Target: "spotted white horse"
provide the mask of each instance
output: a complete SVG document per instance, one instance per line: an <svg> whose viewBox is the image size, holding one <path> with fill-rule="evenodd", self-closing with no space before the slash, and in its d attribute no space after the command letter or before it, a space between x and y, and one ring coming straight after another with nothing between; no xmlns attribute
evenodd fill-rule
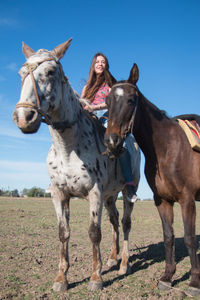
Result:
<svg viewBox="0 0 200 300"><path fill-rule="evenodd" d="M122 219L124 239L119 274L125 274L129 267L128 260L129 256L128 239L131 226L131 213L134 206L126 200L126 193L123 189L124 182L119 163L101 154L106 150L102 140L104 132L98 122L87 113L82 107L63 72L62 66L59 61L64 55L71 42L71 39L58 46L52 51L41 49L35 52L24 43L22 49L27 61L21 68L19 73L22 79L22 85L20 99L13 114L13 119L23 133L33 133L37 132L42 121L48 124L53 143L48 154L47 161L48 171L50 176L52 197L58 219L60 246L60 254L59 271L53 285L54 291L62 291L67 289L68 285L67 273L69 268L69 261L68 246L70 235L69 219L70 215L69 203L71 197L75 196L87 199L90 204L90 218L89 235L93 248L92 274L88 286L90 290L102 289L103 283L101 274L102 264L100 251L101 231L101 219L103 202L107 209L113 232L112 247L108 262L109 267L116 264L119 252L118 212L115 205L118 193L121 189L124 197L124 210ZM140 153L135 147L135 156L137 162L135 168L136 186L139 181Z"/></svg>

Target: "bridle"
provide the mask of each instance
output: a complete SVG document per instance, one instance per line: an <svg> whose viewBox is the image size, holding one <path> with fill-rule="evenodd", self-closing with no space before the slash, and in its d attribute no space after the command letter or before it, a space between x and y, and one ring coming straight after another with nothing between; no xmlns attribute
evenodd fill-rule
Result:
<svg viewBox="0 0 200 300"><path fill-rule="evenodd" d="M136 111L137 113L138 103L138 98L132 115L132 116L130 120L127 128L124 132L123 137L124 140L130 132L131 134L133 129L135 119ZM121 83L117 83L112 86L112 88L115 87L125 85L127 86L128 85L132 87L136 88L136 90L138 90L137 86L131 83L127 82L123 82Z"/></svg>
<svg viewBox="0 0 200 300"><path fill-rule="evenodd" d="M61 72L62 78L62 100L64 97L64 85L68 82L68 78L66 77L64 73L61 65L60 62L53 58L47 58L37 62L33 63L29 63L27 62L23 64L24 68L25 66L27 71L23 78L21 88L22 90L24 82L28 75L30 75L33 86L34 93L36 98L36 105L35 105L31 103L21 102L17 104L16 103L16 108L21 108L19 107L28 108L32 108L36 110L41 116L41 122L48 124L46 125L51 125L53 128L58 130L72 127L77 121L77 120L71 122L67 121L55 122L52 121L50 116L41 109L40 99L38 93L36 85L36 81L34 77L33 72L39 65L46 61L55 61L59 66Z"/></svg>

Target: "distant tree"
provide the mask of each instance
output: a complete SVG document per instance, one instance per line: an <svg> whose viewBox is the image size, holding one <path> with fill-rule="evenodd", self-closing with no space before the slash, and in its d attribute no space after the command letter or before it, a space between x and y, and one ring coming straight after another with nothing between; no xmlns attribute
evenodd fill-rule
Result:
<svg viewBox="0 0 200 300"><path fill-rule="evenodd" d="M45 193L44 189L38 188L39 187L34 187L30 189L27 194L28 197L44 197Z"/></svg>
<svg viewBox="0 0 200 300"><path fill-rule="evenodd" d="M10 192L10 196L15 197L19 197L19 193L17 189L15 189Z"/></svg>
<svg viewBox="0 0 200 300"><path fill-rule="evenodd" d="M3 192L3 196L7 196L7 197L11 196L11 192L8 190L4 190Z"/></svg>
<svg viewBox="0 0 200 300"><path fill-rule="evenodd" d="M27 196L29 189L25 188L21 191L21 196Z"/></svg>
<svg viewBox="0 0 200 300"><path fill-rule="evenodd" d="M51 198L51 193L45 193L44 197Z"/></svg>

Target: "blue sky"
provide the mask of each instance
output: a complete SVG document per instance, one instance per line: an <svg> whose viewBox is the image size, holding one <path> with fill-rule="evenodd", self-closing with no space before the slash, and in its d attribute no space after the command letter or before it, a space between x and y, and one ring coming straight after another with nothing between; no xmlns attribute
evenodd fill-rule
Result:
<svg viewBox="0 0 200 300"><path fill-rule="evenodd" d="M37 133L33 135L23 135L12 121L12 113L19 98L20 92L20 79L18 72L25 59L21 50L22 40L36 51L41 48L52 50L59 44L72 37L73 41L68 51L61 62L72 86L80 93L85 81L87 80L91 59L96 52L101 51L105 53L109 60L110 70L118 80L127 79L133 63L136 62L140 71L139 88L146 97L161 109L165 109L170 116L185 113L200 113L200 5L200 0L130 0L126 1L110 0L94 1L68 0L49 1L0 0L0 35L1 39L0 58L0 188L9 189L17 188L20 192L23 188L39 187L47 189L49 182L45 161L51 141L47 126L42 125ZM152 193L148 186L144 177L144 159L142 156L141 179L138 194L142 199L152 197Z"/></svg>

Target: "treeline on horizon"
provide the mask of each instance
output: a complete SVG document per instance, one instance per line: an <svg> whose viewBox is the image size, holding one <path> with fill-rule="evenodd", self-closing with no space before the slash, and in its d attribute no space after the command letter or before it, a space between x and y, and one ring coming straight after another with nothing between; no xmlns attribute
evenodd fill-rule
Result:
<svg viewBox="0 0 200 300"><path fill-rule="evenodd" d="M0 189L0 196L9 197L41 197L51 198L51 194L43 189L38 187L33 187L29 189L25 188L20 192L16 189L12 190L8 189L10 188L6 189ZM141 199L139 200L145 201L154 200L150 198L147 199ZM122 194L121 196L119 193L118 200L123 200Z"/></svg>
<svg viewBox="0 0 200 300"><path fill-rule="evenodd" d="M44 189L37 187L33 187L29 189L25 188L20 192L16 189L11 190L9 189L0 189L0 196L13 197L51 197L51 194L46 192Z"/></svg>

